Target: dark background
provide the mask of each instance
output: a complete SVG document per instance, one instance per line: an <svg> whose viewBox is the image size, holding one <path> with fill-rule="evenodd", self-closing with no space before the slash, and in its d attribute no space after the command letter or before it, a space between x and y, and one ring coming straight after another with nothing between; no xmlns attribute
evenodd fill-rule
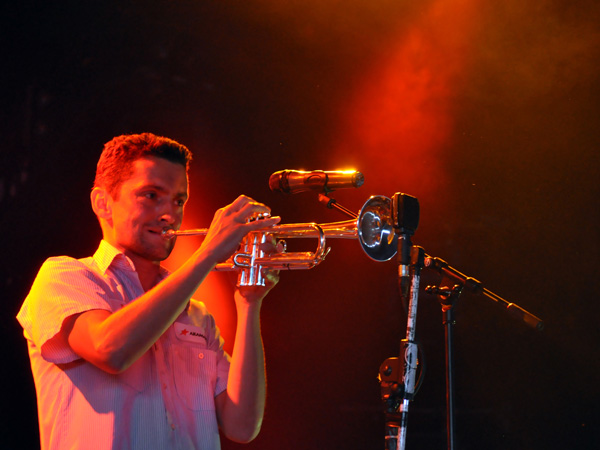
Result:
<svg viewBox="0 0 600 450"><path fill-rule="evenodd" d="M4 2L0 9L2 39L0 173L2 338L0 448L36 448L38 439L34 388L21 329L14 318L42 261L52 255L88 256L96 249L100 234L87 197L102 144L117 134L148 131L174 138L195 151L187 226L207 226L214 210L244 193L269 204L285 223L338 221L345 217L318 204L312 194L285 196L268 191L267 179L274 170L356 168L366 175L363 188L336 192L334 197L346 207L358 211L369 196L404 192L420 198L421 222L413 241L465 273L482 281L487 288L543 318L547 327L540 333L516 322L485 297L463 294L456 309L456 419L457 449L598 449L599 354L598 312L600 88L600 4L594 1L540 0L445 0L255 1ZM330 239L331 253L325 263L310 271L286 273L263 307L263 327L269 379L268 406L262 432L247 449L384 448L378 369L384 358L396 356L406 323L396 288L396 263L376 263L366 258L357 242ZM445 447L444 352L440 307L435 298L420 293L417 331L428 363L424 383L410 409L408 448L437 449ZM231 349L233 312L227 275L217 274L205 300L215 312ZM195 244L182 240L170 266L175 268ZM424 271L422 286L440 281L437 275ZM224 441L225 450L241 447Z"/></svg>

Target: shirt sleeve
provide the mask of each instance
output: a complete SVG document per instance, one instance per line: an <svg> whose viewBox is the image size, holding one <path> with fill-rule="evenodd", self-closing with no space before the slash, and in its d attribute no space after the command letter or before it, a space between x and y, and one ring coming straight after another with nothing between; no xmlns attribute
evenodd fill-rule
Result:
<svg viewBox="0 0 600 450"><path fill-rule="evenodd" d="M65 257L49 258L42 266L22 307L18 314L17 318L24 330L24 336L40 349L42 357L47 361L58 364L71 362L81 358L72 351L67 342L60 332L65 319L75 314L94 309L112 310L109 298L110 288L100 274L93 271L83 261Z"/></svg>

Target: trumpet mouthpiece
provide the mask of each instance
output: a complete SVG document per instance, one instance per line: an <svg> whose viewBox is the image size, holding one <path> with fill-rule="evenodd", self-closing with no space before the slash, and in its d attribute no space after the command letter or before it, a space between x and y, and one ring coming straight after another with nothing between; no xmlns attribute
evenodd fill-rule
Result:
<svg viewBox="0 0 600 450"><path fill-rule="evenodd" d="M171 229L163 229L162 234L162 236L169 239L175 237L177 233L176 232L175 230Z"/></svg>

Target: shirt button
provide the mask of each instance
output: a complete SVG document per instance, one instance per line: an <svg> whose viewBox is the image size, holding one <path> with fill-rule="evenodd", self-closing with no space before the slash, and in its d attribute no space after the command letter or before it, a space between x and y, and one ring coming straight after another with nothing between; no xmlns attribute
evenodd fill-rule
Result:
<svg viewBox="0 0 600 450"><path fill-rule="evenodd" d="M203 359L204 357L204 353L199 353L198 356L199 359Z"/></svg>

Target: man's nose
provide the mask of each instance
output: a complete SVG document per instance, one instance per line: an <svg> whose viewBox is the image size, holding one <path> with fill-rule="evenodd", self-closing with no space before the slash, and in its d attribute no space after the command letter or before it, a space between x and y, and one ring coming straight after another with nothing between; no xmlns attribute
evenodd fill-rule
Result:
<svg viewBox="0 0 600 450"><path fill-rule="evenodd" d="M181 214L180 208L176 205L171 203L166 205L162 210L159 218L161 222L169 224L177 223L176 222L181 220L182 212Z"/></svg>

